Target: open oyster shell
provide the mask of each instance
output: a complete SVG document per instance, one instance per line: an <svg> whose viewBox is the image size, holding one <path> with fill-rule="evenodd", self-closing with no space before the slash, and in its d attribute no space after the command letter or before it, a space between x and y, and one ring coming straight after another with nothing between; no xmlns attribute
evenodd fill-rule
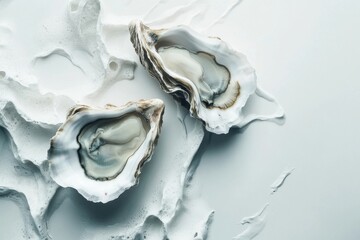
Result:
<svg viewBox="0 0 360 240"><path fill-rule="evenodd" d="M148 27L140 21L137 20L130 23L129 28L132 42L141 62L146 68L150 74L156 78L165 92L173 94L178 100L184 99L190 104L189 109L192 116L202 120L205 124L207 130L218 134L227 133L232 126L240 125L243 120L242 110L249 96L255 93L257 88L255 71L247 61L245 56L229 48L227 44L218 38L213 38L205 37L185 26L179 26L168 29L155 30Z"/></svg>
<svg viewBox="0 0 360 240"><path fill-rule="evenodd" d="M130 102L124 106L120 107L109 105L102 109L81 105L74 107L70 112L66 121L59 129L51 141L51 146L48 153L48 158L51 177L62 187L71 187L75 189L88 200L95 202L107 202L116 198L127 189L136 184L143 164L150 159L159 136L164 108L163 101L156 99L150 100L141 100L137 102Z"/></svg>

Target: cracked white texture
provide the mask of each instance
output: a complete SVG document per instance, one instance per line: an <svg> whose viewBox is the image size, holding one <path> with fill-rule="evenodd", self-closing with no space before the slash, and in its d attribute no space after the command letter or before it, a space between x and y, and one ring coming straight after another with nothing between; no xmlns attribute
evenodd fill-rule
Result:
<svg viewBox="0 0 360 240"><path fill-rule="evenodd" d="M48 235L46 223L44 216L46 214L47 208L58 187L58 185L51 180L47 170L35 165L30 162L24 163L20 162L12 153L17 151L11 148L9 138L10 138L4 130L0 129L0 141L3 140L0 144L1 157L0 166L0 196L13 200L19 205L22 214L25 221L24 238L30 237L35 239L39 237L45 238Z"/></svg>

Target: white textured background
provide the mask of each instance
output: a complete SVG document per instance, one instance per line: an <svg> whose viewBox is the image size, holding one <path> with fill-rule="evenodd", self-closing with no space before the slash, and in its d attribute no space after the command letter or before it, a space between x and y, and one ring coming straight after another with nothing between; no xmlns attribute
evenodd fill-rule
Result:
<svg viewBox="0 0 360 240"><path fill-rule="evenodd" d="M286 122L282 127L271 123L254 123L241 132L233 131L230 135L212 136L193 180L194 194L199 195L215 213L208 240L230 239L244 230L246 226L241 225L241 219L259 211L266 203L270 203L266 213L266 227L255 239L260 240L320 240L360 240L360 134L360 110L358 105L360 101L360 2L353 0L248 0L243 2L227 15L223 21L206 31L210 35L218 36L246 55L257 72L259 84L275 96L286 110ZM1 21L18 21L19 27L16 41L21 48L30 50L33 46L30 40L31 32L23 33L24 26L32 27L39 11L57 11L55 7L48 6L44 3L13 0L1 0L2 7L19 6L10 13L0 16ZM21 239L22 217L16 205L9 201L0 198L0 239ZM73 219L78 217L71 202L65 201L54 217L59 230L69 217ZM65 63L60 61L47 65L48 72L66 77L80 74L76 68L66 68ZM270 185L286 168L296 168L276 194L270 195ZM115 86L101 102L112 99L116 91L130 83L124 82ZM137 76L147 76L139 64L136 71ZM132 96L122 96L118 102L129 100ZM0 32L0 42L6 38L6 32ZM257 106L262 109L262 102L252 102ZM160 95L155 85L151 91ZM168 4L175 6L180 2L173 1ZM171 123L166 123L165 128L170 128ZM208 1L209 5L220 2ZM150 163L144 171L152 168ZM0 55L1 59L6 59L6 55ZM145 179L152 176L145 175Z"/></svg>

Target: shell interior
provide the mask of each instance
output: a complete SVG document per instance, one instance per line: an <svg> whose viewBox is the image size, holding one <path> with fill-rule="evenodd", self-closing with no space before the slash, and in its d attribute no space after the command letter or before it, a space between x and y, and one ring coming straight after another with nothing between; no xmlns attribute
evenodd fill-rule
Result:
<svg viewBox="0 0 360 240"><path fill-rule="evenodd" d="M172 73L170 74L180 78L185 78L194 83L199 94L201 102L208 107L216 107L223 108L235 101L240 93L240 85L236 82L230 82L231 74L228 68L224 65L219 63L215 56L205 51L194 42L189 41L188 34L184 31L182 32L169 30L163 34L159 35L156 40L155 45L156 50L159 55L166 69Z"/></svg>
<svg viewBox="0 0 360 240"><path fill-rule="evenodd" d="M101 119L84 126L77 138L80 146L78 151L80 162L87 176L99 180L106 180L115 178L123 169L129 157L133 155L144 141L147 134L150 128L149 124L145 118L136 112L132 112L118 118L112 119Z"/></svg>
<svg viewBox="0 0 360 240"><path fill-rule="evenodd" d="M164 91L171 94L180 102L185 99L188 104L189 110L192 116L203 121L207 130L218 134L227 133L231 127L241 124L244 120L242 109L245 105L250 95L254 94L257 88L255 71L250 65L244 55L231 49L225 42L218 38L204 36L185 26L178 26L168 29L152 29L144 24L139 20L133 20L129 26L131 40L141 62L151 75L157 79Z"/></svg>
<svg viewBox="0 0 360 240"><path fill-rule="evenodd" d="M81 105L75 106L70 112L66 121L59 129L51 141L51 146L48 152L48 159L51 178L62 187L71 187L75 189L89 201L106 203L116 198L126 190L137 183L143 164L150 160L157 142L160 132L165 105L160 99L150 99L132 102L120 107L108 105L104 108L97 108Z"/></svg>

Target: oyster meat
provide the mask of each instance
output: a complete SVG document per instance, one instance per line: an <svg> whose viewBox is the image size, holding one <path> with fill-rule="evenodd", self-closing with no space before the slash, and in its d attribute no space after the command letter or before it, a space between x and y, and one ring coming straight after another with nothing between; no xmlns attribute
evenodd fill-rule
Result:
<svg viewBox="0 0 360 240"><path fill-rule="evenodd" d="M74 107L70 112L66 121L59 129L51 141L51 146L48 153L48 160L51 176L61 187L71 187L75 189L87 199L94 202L107 202L116 198L127 189L137 183L141 168L146 161L150 160L160 132L164 107L163 101L157 99L141 100L137 102L130 102L124 106L120 107L109 105L102 109L81 105Z"/></svg>
<svg viewBox="0 0 360 240"><path fill-rule="evenodd" d="M196 118L201 119L205 124L207 130L218 134L227 133L232 126L240 126L244 120L242 109L246 103L249 96L255 93L257 88L255 71L250 65L244 55L233 50L223 41L217 38L203 36L186 26L179 26L167 29L154 30L145 25L141 21L137 20L130 23L129 28L132 42L141 62L152 76L156 78L165 92L170 93L181 102L187 101L191 115Z"/></svg>

